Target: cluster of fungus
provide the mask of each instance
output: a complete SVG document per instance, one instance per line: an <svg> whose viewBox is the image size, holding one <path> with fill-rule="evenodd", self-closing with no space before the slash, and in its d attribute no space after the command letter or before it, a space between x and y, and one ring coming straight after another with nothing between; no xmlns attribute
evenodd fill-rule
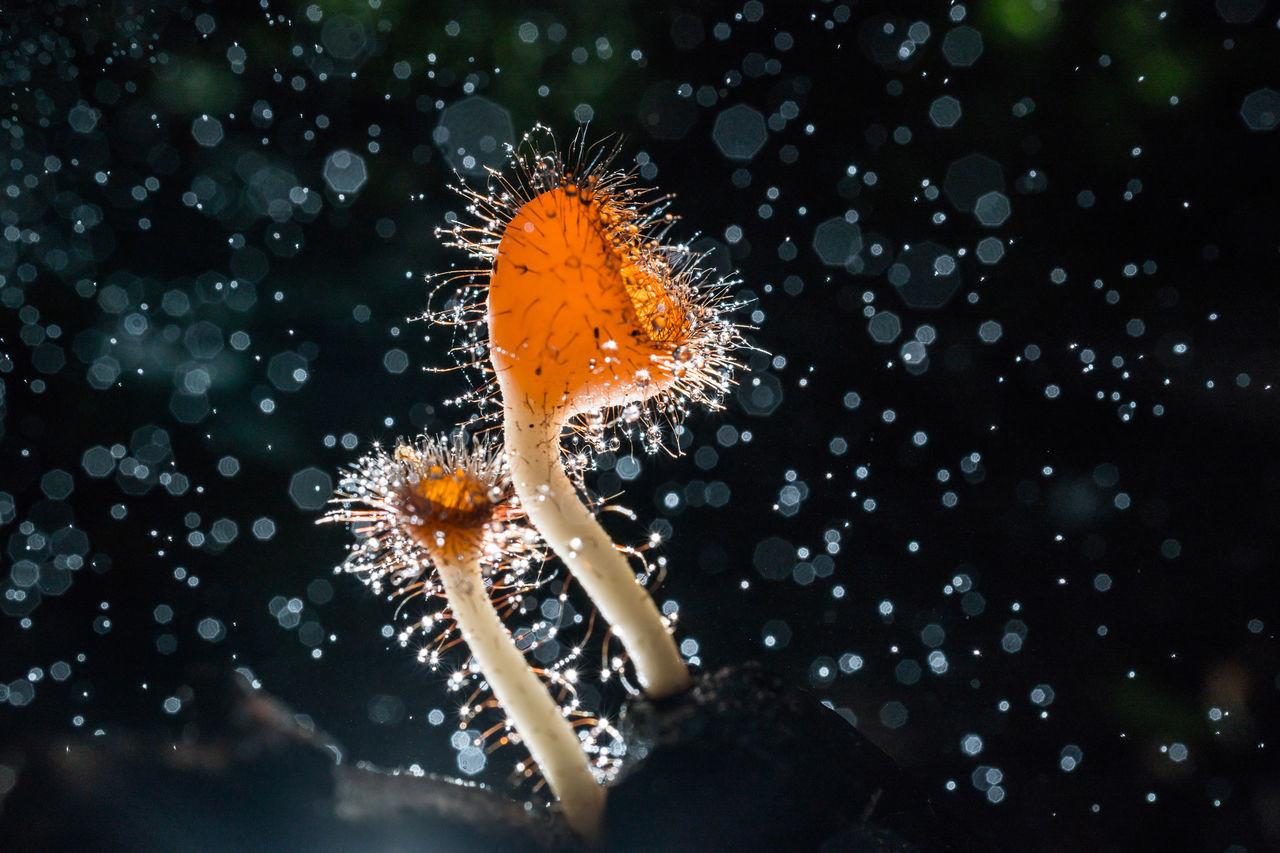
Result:
<svg viewBox="0 0 1280 853"><path fill-rule="evenodd" d="M674 425L694 406L716 407L731 384L735 350L744 345L738 327L728 319L731 283L709 273L689 246L664 241L672 221L666 198L635 186L632 173L611 167L619 147L586 146L580 133L564 158L546 128L537 127L511 155L509 172L492 171L484 189L459 185L470 218L442 231L446 244L463 249L486 266L444 276L454 287L446 309L428 313L428 319L468 330L459 349L482 375L474 400L500 406L502 445L430 438L399 445L391 455L376 449L350 469L325 520L352 523L359 538L341 569L357 574L376 590L395 596L443 597L448 603L416 624L437 639L419 655L430 664L461 636L479 673L506 715L505 728L527 747L574 829L589 839L598 829L612 759L595 741L611 729L560 698L575 695L565 672L531 667L499 616L546 579L547 548L562 561L624 648L641 689L656 699L687 689L691 681L667 620L659 611L629 558L634 551L615 545L582 495L580 472L590 459L565 448L566 436L585 436L590 450L618 447L621 439L638 440L651 452L664 445L664 423Z"/></svg>

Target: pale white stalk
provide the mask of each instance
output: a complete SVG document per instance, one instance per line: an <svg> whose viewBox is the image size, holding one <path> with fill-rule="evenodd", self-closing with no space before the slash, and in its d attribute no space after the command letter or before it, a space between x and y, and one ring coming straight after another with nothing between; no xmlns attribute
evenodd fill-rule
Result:
<svg viewBox="0 0 1280 853"><path fill-rule="evenodd" d="M445 589L453 617L488 684L559 801L568 825L589 841L598 837L605 801L605 789L596 782L580 740L543 683L536 676L499 617L484 586L479 563L474 557L463 557L437 566L438 575Z"/></svg>
<svg viewBox="0 0 1280 853"><path fill-rule="evenodd" d="M640 585L632 567L582 501L562 466L560 444L561 425L545 412L523 401L505 404L504 439L512 480L527 517L574 575L629 654L642 688L651 698L661 698L685 691L692 682L673 638L648 591Z"/></svg>

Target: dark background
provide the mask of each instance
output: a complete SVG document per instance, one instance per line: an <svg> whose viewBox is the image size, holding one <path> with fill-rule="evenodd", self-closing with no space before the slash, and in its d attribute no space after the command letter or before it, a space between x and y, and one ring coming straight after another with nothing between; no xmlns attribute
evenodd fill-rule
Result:
<svg viewBox="0 0 1280 853"><path fill-rule="evenodd" d="M589 118L593 139L617 132L646 181L675 194L676 238L693 240L756 301L740 313L756 351L725 411L691 417L683 457L641 457L638 479L598 476L639 518L614 528L624 541L662 532L670 570L658 600L679 602L681 631L706 667L758 657L837 707L941 799L1010 849L1260 850L1280 843L1280 777L1274 756L1278 690L1275 597L1280 210L1276 189L1280 9L1268 2L1065 4L1008 0L974 5L780 2L733 5L418 3L384 1L226 7L215 3L23 4L3 14L0 202L0 740L185 726L193 666L240 667L346 745L350 758L456 775L454 695L381 632L392 610L349 577L333 577L346 534L312 524L333 472L377 440L452 427L472 410L444 404L468 388L464 375L423 371L448 364L449 334L406 318L426 308L425 274L470 265L432 234L461 209L451 168L501 162L501 146L542 121L566 140ZM494 753L480 778L501 786L518 755ZM0 766L0 795L13 785L13 769Z"/></svg>

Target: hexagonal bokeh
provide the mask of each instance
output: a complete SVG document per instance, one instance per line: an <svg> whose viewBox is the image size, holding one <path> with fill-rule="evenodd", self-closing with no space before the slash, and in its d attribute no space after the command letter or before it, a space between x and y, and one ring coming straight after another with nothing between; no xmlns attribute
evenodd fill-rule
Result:
<svg viewBox="0 0 1280 853"><path fill-rule="evenodd" d="M845 266L862 248L863 242L860 228L855 224L847 221L842 217L832 217L819 224L815 231L812 243L813 249L825 265L835 267Z"/></svg>
<svg viewBox="0 0 1280 853"><path fill-rule="evenodd" d="M984 194L977 199L974 205L974 215L982 225L989 227L996 227L1003 224L1009 217L1011 210L1009 199L1005 194L997 191L992 191Z"/></svg>
<svg viewBox="0 0 1280 853"><path fill-rule="evenodd" d="M907 365L921 365L927 358L927 349L924 343L917 340L909 340L899 349L899 356Z"/></svg>
<svg viewBox="0 0 1280 853"><path fill-rule="evenodd" d="M323 167L322 175L326 183L333 192L343 194L357 193L367 180L368 174L364 159L358 154L347 149L341 149L329 155Z"/></svg>
<svg viewBox="0 0 1280 853"><path fill-rule="evenodd" d="M52 500L62 500L71 494L74 488L73 476L67 471L60 469L53 469L42 476L40 487L45 496Z"/></svg>
<svg viewBox="0 0 1280 853"><path fill-rule="evenodd" d="M220 327L208 321L200 320L188 327L183 336L183 342L184 346L193 358L206 360L215 358L224 348L223 334Z"/></svg>
<svg viewBox="0 0 1280 853"><path fill-rule="evenodd" d="M681 139L689 132L697 118L697 111L694 100L678 95L679 83L674 81L660 81L649 86L641 97L637 107L638 118L649 134L656 139L673 140Z"/></svg>
<svg viewBox="0 0 1280 853"><path fill-rule="evenodd" d="M900 318L893 311L881 311L874 314L868 322L868 332L876 343L891 343L901 334L902 326Z"/></svg>
<svg viewBox="0 0 1280 853"><path fill-rule="evenodd" d="M97 445L83 452L81 463L82 467L89 476L100 479L109 476L114 469L115 460L110 451L105 446Z"/></svg>
<svg viewBox="0 0 1280 853"><path fill-rule="evenodd" d="M330 55L341 61L355 61L369 48L370 39L363 23L359 18L343 14L331 15L324 23L321 33L321 42Z"/></svg>
<svg viewBox="0 0 1280 853"><path fill-rule="evenodd" d="M291 392L299 390L306 381L309 375L308 364L307 360L297 352L287 350L273 356L268 363L267 375L272 386L281 391Z"/></svg>
<svg viewBox="0 0 1280 853"><path fill-rule="evenodd" d="M961 279L958 262L953 252L932 241L923 241L905 249L887 271L887 277L907 306L917 309L934 309L943 307L960 287Z"/></svg>
<svg viewBox="0 0 1280 853"><path fill-rule="evenodd" d="M974 153L953 161L948 167L943 184L943 192L958 211L970 212L979 197L991 191L1003 191L1006 187L1002 166L996 161L980 153Z"/></svg>
<svg viewBox="0 0 1280 853"><path fill-rule="evenodd" d="M723 111L717 117L712 132L713 140L723 155L729 159L739 161L750 161L760 150L767 140L767 129L764 115L754 108L740 103Z"/></svg>
<svg viewBox="0 0 1280 853"><path fill-rule="evenodd" d="M1280 123L1280 92L1270 88L1263 88L1252 92L1244 98L1240 112L1245 123L1251 130L1264 132L1274 130Z"/></svg>
<svg viewBox="0 0 1280 853"><path fill-rule="evenodd" d="M1003 257L1005 253L1005 248L1003 243L998 239L994 237L986 237L979 241L975 250L978 258L981 263L989 265L998 263Z"/></svg>
<svg viewBox="0 0 1280 853"><path fill-rule="evenodd" d="M973 65L981 55L984 47L982 37L978 30L965 24L950 30L944 38L942 45L943 54L951 65L957 67L968 67Z"/></svg>
<svg viewBox="0 0 1280 853"><path fill-rule="evenodd" d="M328 473L316 467L308 467L295 473L291 479L288 490L289 497L301 511L317 511L323 508L333 491L333 481Z"/></svg>
<svg viewBox="0 0 1280 853"><path fill-rule="evenodd" d="M929 108L929 118L934 125L940 128L951 128L958 122L962 114L961 104L959 100L949 95L939 97L932 102Z"/></svg>
<svg viewBox="0 0 1280 853"><path fill-rule="evenodd" d="M515 137L511 115L504 107L482 96L469 96L445 108L433 133L433 139L454 169L465 175L484 175L486 167L499 168L505 163L506 146L514 143Z"/></svg>
<svg viewBox="0 0 1280 853"><path fill-rule="evenodd" d="M397 348L391 348L383 355L383 367L391 374L401 374L408 368L409 362L408 354L404 350Z"/></svg>
<svg viewBox="0 0 1280 853"><path fill-rule="evenodd" d="M784 393L781 383L776 376L765 371L759 371L751 374L740 381L735 392L738 402L747 413L762 417L772 415L783 401Z"/></svg>
<svg viewBox="0 0 1280 853"><path fill-rule="evenodd" d="M214 147L220 143L224 137L224 132L222 124L217 118L206 115L202 115L193 120L191 130L192 136L201 147Z"/></svg>

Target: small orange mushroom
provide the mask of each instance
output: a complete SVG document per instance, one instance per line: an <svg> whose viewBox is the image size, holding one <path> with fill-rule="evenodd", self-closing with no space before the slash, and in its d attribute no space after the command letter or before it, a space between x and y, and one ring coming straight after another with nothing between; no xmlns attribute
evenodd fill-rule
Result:
<svg viewBox="0 0 1280 853"><path fill-rule="evenodd" d="M596 439L607 423L651 421L643 439L651 448L662 431L651 420L651 412L675 422L694 404L716 405L731 381L732 351L742 343L736 326L726 318L727 282L711 278L699 265L701 257L686 246L663 243L670 219L664 201L632 186L632 174L609 169L617 150L587 149L576 139L567 168L557 151L543 153L527 135L525 153L515 155L516 174L509 178L495 173L488 194L461 188L479 224L453 228L451 243L490 261L486 309L488 353L502 397L504 438L514 487L531 521L568 566L627 649L643 689L657 698L686 690L690 678L666 622L627 561L581 501L562 464L560 439L564 429L586 418Z"/></svg>
<svg viewBox="0 0 1280 853"><path fill-rule="evenodd" d="M413 444L399 444L391 456L379 450L361 459L346 477L332 502L341 505L321 519L326 522L352 522L360 538L343 568L356 573L378 591L388 584L402 589L420 582L425 574L444 592L451 616L485 680L558 799L569 826L589 840L598 834L606 792L596 780L583 744L572 725L515 644L491 600L487 576L509 571L519 575L537 551L537 534L522 522L520 502L513 492L499 453L483 445L471 451L462 443L428 438Z"/></svg>

